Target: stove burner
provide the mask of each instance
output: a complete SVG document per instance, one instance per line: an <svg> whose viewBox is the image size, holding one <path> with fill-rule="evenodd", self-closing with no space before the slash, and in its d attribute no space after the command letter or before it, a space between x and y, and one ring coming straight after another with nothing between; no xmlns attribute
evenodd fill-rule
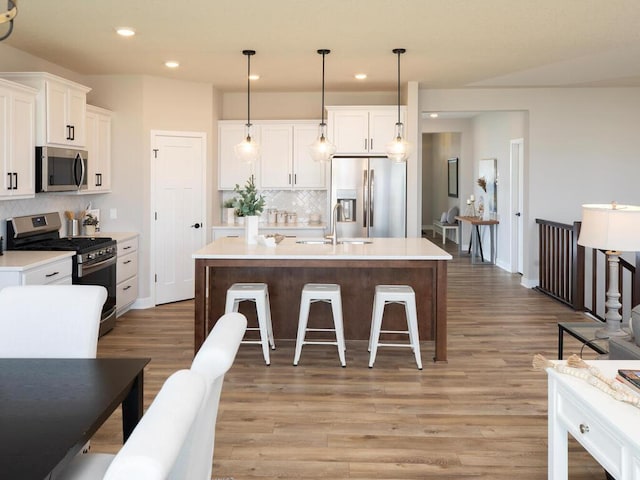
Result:
<svg viewBox="0 0 640 480"><path fill-rule="evenodd" d="M112 239L107 237L63 237L61 238L44 240L25 245L20 249L37 250L73 251L83 253L100 247L107 243L112 242Z"/></svg>

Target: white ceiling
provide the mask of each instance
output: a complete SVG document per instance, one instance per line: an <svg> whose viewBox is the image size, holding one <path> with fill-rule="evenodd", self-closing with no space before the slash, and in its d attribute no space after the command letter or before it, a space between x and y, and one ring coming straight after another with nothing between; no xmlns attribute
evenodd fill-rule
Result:
<svg viewBox="0 0 640 480"><path fill-rule="evenodd" d="M251 88L260 91L319 91L322 59L315 50L328 47L333 52L326 57L326 87L328 91L380 91L396 89L397 60L391 49L401 47L408 50L402 57L402 81L417 80L422 88L573 86L640 86L640 0L187 0L19 0L13 35L3 42L82 74L145 74L212 83L222 91L243 91L246 87L246 58L240 53L244 48L258 51L252 59L252 71L262 76ZM123 39L114 34L114 27L125 25L136 28L137 36ZM168 70L163 63L171 59L182 63L178 70ZM353 74L365 71L369 77L364 81L355 81Z"/></svg>

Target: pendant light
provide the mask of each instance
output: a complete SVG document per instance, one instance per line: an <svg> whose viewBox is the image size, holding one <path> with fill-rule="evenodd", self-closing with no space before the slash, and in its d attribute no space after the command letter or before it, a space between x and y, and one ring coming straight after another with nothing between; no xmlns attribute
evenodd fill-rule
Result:
<svg viewBox="0 0 640 480"><path fill-rule="evenodd" d="M250 121L250 78L251 74L250 61L251 57L257 53L253 50L243 50L242 52L247 58L248 71L247 72L247 112L246 135L245 139L234 147L234 153L239 160L249 163L256 161L259 156L260 151L258 143L251 137L251 129L252 125Z"/></svg>
<svg viewBox="0 0 640 480"><path fill-rule="evenodd" d="M320 49L316 52L322 56L322 97L321 118L321 122L319 125L319 134L317 140L309 146L309 152L314 161L321 162L326 162L330 161L336 150L336 146L329 141L326 134L326 124L324 120L325 102L325 56L331 52L327 49Z"/></svg>
<svg viewBox="0 0 640 480"><path fill-rule="evenodd" d="M17 14L17 6L16 4L17 0L7 0L7 11L0 13L0 24L9 23L9 26L6 32L0 37L0 41L4 40L10 36L13 30L14 23L14 19Z"/></svg>
<svg viewBox="0 0 640 480"><path fill-rule="evenodd" d="M406 49L402 48L393 49L393 53L397 55L398 61L397 99L398 117L397 116L396 131L393 140L386 145L386 153L389 158L397 162L405 162L411 153L411 144L404 139L404 126L401 121L400 100L400 56L406 52Z"/></svg>

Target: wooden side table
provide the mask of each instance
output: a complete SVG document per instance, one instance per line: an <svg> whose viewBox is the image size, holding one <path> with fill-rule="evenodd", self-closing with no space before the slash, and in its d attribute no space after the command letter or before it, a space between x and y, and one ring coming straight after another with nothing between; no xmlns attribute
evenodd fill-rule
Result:
<svg viewBox="0 0 640 480"><path fill-rule="evenodd" d="M490 264L495 265L497 253L497 242L496 227L500 222L497 220L486 220L479 217L465 216L456 216L455 218L459 221L465 223L469 223L471 227L471 237L470 246L471 264ZM489 226L490 230L491 247L490 252L490 259L486 261L482 250L482 246L480 234L480 226ZM462 242L459 242L459 253L462 254Z"/></svg>

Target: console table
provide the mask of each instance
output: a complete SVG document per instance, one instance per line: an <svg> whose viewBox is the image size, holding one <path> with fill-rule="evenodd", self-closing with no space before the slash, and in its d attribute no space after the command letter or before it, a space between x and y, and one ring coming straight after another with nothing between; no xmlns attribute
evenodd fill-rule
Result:
<svg viewBox="0 0 640 480"><path fill-rule="evenodd" d="M466 216L457 216L455 217L459 222L469 223L471 227L471 237L470 248L471 262L472 264L481 263L486 263L495 265L496 261L497 249L496 227L500 222L497 220L485 220L480 217ZM489 261L485 261L480 235L480 226L488 226L490 230L491 248ZM462 253L462 242L459 242L459 253Z"/></svg>
<svg viewBox="0 0 640 480"><path fill-rule="evenodd" d="M608 472L617 480L640 480L640 408L618 401L581 379L548 369L548 480L560 480L568 478L568 434L572 435L594 458ZM597 361L586 361L596 367L609 377L614 377L620 368L640 369L640 361Z"/></svg>

